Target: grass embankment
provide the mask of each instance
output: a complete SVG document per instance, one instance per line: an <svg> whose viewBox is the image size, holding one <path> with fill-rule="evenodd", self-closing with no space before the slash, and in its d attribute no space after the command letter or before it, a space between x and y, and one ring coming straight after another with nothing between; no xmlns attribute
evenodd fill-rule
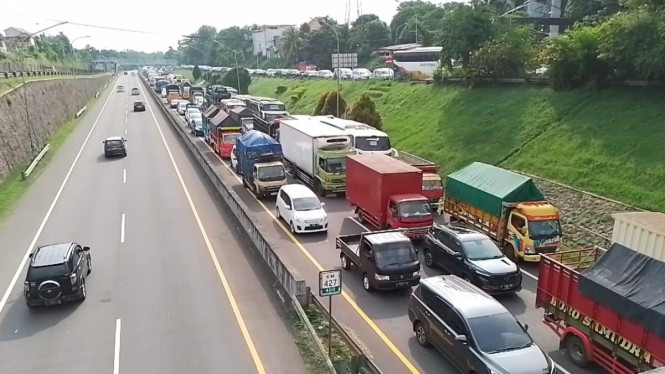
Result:
<svg viewBox="0 0 665 374"><path fill-rule="evenodd" d="M342 95L350 106L362 93L368 93L375 101L384 120L383 130L389 133L396 148L422 156L440 164L442 176L476 160L522 171L554 180L646 209L665 211L665 134L661 124L665 114L665 93L642 89L625 89L596 92L555 92L549 89L529 88L485 88L471 89L420 85L392 82L342 82ZM335 89L336 81L305 81L265 78L254 78L249 92L258 95L275 97L285 102L289 111L295 114L311 114L321 93ZM291 98L295 86L299 86L306 91L295 103ZM288 86L287 91L281 94L275 93L278 86Z"/></svg>
<svg viewBox="0 0 665 374"><path fill-rule="evenodd" d="M177 70L172 73L174 74L179 74L190 81L193 85L198 84L202 81L202 78L198 80L198 81L193 78L192 71L190 70Z"/></svg>
<svg viewBox="0 0 665 374"><path fill-rule="evenodd" d="M43 158L35 168L27 179L23 180L21 174L33 160L30 160L23 164L16 165L11 173L7 175L0 185L0 220L4 219L21 197L39 176L61 146L76 127L85 116L85 114L80 117L72 119L66 122L57 129L50 138L43 143L46 144L50 143L50 148ZM90 109L97 99L93 98L84 104Z"/></svg>
<svg viewBox="0 0 665 374"><path fill-rule="evenodd" d="M89 75L72 76L74 75L53 75L51 76L34 76L26 77L4 78L0 78L0 96L2 96L13 89L17 88L23 84L31 81L48 80L73 79L86 78L90 78Z"/></svg>

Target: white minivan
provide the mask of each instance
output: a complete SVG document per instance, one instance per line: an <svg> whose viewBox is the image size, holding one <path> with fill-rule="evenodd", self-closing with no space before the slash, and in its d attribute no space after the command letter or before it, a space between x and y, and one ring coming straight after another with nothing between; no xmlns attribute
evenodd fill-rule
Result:
<svg viewBox="0 0 665 374"><path fill-rule="evenodd" d="M278 219L281 218L288 224L292 234L301 233L327 232L328 228L328 219L327 214L324 209L325 204L320 201L314 192L304 185L296 184L289 184L281 187L277 195L276 204L276 215Z"/></svg>

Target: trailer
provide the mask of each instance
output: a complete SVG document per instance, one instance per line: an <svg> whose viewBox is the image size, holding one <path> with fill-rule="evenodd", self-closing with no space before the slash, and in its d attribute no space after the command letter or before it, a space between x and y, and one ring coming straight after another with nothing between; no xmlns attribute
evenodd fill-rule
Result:
<svg viewBox="0 0 665 374"><path fill-rule="evenodd" d="M613 244L609 250L597 247L541 255L535 306L544 310L544 323L560 337L560 346L573 363L581 367L594 363L609 374L632 374L665 366L665 294L663 290L663 275L665 271L665 263L618 244Z"/></svg>
<svg viewBox="0 0 665 374"><path fill-rule="evenodd" d="M612 235L612 242L621 244L632 249L661 261L665 262L665 213L655 212L628 212L612 214L615 220Z"/></svg>

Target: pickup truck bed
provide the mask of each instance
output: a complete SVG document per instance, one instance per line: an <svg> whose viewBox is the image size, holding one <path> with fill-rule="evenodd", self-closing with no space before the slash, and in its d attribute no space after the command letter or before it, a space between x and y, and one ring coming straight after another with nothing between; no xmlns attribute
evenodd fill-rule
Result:
<svg viewBox="0 0 665 374"><path fill-rule="evenodd" d="M359 255L359 250L361 238L361 235L347 235L341 236L337 238L336 243L337 249L341 251L348 256L353 258L351 260L355 262Z"/></svg>

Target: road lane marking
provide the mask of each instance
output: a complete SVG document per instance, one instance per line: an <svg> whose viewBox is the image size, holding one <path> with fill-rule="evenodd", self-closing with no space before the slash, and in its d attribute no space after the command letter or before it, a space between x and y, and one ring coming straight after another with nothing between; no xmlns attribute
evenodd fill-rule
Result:
<svg viewBox="0 0 665 374"><path fill-rule="evenodd" d="M111 89L108 97L105 102L82 144L65 177L45 215L42 221L28 247L11 281L0 302L0 313L2 312L12 291L15 286L22 271L29 257L29 255L35 246L43 230L71 175L86 145L98 123L110 99L113 94L113 90Z"/></svg>
<svg viewBox="0 0 665 374"><path fill-rule="evenodd" d="M121 234L120 239L121 243L124 243L125 239L125 214L123 213L121 217Z"/></svg>
<svg viewBox="0 0 665 374"><path fill-rule="evenodd" d="M126 124L128 123L128 119L126 116L125 120Z"/></svg>
<svg viewBox="0 0 665 374"><path fill-rule="evenodd" d="M127 177L126 173L126 169L123 169L123 184L126 184Z"/></svg>
<svg viewBox="0 0 665 374"><path fill-rule="evenodd" d="M115 374L119 374L119 370L120 348L121 326L121 320L120 318L116 319L115 337L114 354L113 373Z"/></svg>
<svg viewBox="0 0 665 374"><path fill-rule="evenodd" d="M124 134L127 135L127 130L125 127L124 132Z"/></svg>
<svg viewBox="0 0 665 374"><path fill-rule="evenodd" d="M230 304L242 334L258 373L265 374L266 372L240 310L224 272L215 253L210 240L204 227L190 194L171 151L169 147L149 101L146 101L157 129L174 168L175 172L182 187L187 200L214 265ZM140 90L143 92L141 85L139 85Z"/></svg>
<svg viewBox="0 0 665 374"><path fill-rule="evenodd" d="M342 290L342 296L366 323L379 337L383 342L397 357L412 374L419 374L420 372L400 350L352 298L345 290ZM274 216L271 210L251 192L249 194L265 211L299 249L319 271L325 270L322 266L305 247L301 244L284 224ZM237 179L241 181L240 177L236 174L228 164L204 141L202 141L222 163Z"/></svg>

